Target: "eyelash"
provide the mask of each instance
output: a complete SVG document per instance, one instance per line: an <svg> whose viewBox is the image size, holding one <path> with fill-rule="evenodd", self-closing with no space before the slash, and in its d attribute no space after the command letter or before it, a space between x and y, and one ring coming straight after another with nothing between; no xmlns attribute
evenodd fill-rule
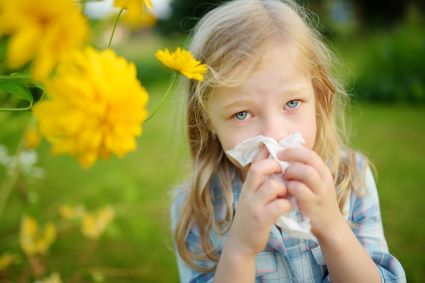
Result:
<svg viewBox="0 0 425 283"><path fill-rule="evenodd" d="M287 105L291 111L291 109L296 109L300 107L301 101L302 100L297 99L293 99L295 100L292 100L286 103L284 107L285 111L287 108L286 109ZM289 107L288 104L293 102L297 102L297 105L294 107Z"/></svg>
<svg viewBox="0 0 425 283"><path fill-rule="evenodd" d="M300 107L301 101L299 99L295 99L286 103L284 107L284 110L291 110L296 109ZM242 113L246 113L246 115L250 115L249 111L245 111L245 110L236 113L232 115L232 118L239 121L243 121L246 120L246 116L244 119L239 119L237 116ZM288 104L293 102L297 102L296 106L294 107L289 107Z"/></svg>
<svg viewBox="0 0 425 283"><path fill-rule="evenodd" d="M236 113L231 117L239 121L243 121L247 118L243 119L239 119L237 118L238 114L245 113L248 115L249 115L249 112L247 111L241 111Z"/></svg>

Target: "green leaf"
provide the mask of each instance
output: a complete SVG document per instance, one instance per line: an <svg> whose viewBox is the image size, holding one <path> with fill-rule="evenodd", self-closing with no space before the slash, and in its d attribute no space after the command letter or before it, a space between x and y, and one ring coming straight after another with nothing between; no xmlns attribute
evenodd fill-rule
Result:
<svg viewBox="0 0 425 283"><path fill-rule="evenodd" d="M7 63L6 65L7 57L7 48L8 40L5 38L1 38L1 35L0 37L0 74L4 73L7 68Z"/></svg>
<svg viewBox="0 0 425 283"><path fill-rule="evenodd" d="M33 104L34 100L32 95L28 87L29 80L25 78L17 78L13 76L6 76L0 77L0 93L7 94L14 96L19 99L17 101L23 101L27 102L27 105L23 107L7 108L0 108L0 111L25 111L30 110Z"/></svg>

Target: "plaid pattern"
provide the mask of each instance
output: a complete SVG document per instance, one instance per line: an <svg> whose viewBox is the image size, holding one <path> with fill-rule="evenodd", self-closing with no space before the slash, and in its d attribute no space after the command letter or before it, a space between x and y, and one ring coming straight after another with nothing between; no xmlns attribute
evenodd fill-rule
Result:
<svg viewBox="0 0 425 283"><path fill-rule="evenodd" d="M318 242L311 240L304 240L289 237L285 231L281 231L274 225L270 233L270 237L265 250L256 256L256 282L330 282L329 274ZM380 272L382 282L406 282L405 272L398 260L389 253L386 241L384 237L378 197L375 182L369 168L366 174L366 194L360 197L352 192L346 206L345 217L354 224L352 229L357 238L370 255ZM185 264L176 252L181 282L213 282L214 272L202 274L192 269ZM172 223L172 229L174 229L185 194L183 190L177 190L171 211ZM194 227L189 233L187 241L189 248L197 253L201 253L198 228ZM209 236L218 254L222 251L227 235L219 235L212 231ZM215 195L214 203L217 217L223 217L224 208L219 196L217 188L213 188ZM234 208L236 209L242 185L241 180L236 180L233 187L234 201ZM209 261L197 261L198 265L206 267L214 267L216 263ZM291 212L297 217L301 217L300 212ZM358 167L362 166L361 159Z"/></svg>

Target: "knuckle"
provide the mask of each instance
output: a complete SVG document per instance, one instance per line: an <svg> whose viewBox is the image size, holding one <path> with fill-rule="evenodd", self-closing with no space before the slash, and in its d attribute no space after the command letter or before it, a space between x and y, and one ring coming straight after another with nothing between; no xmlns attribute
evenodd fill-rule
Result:
<svg viewBox="0 0 425 283"><path fill-rule="evenodd" d="M302 184L299 182L295 181L291 181L288 183L288 187L291 191L295 192L299 192L302 187Z"/></svg>
<svg viewBox="0 0 425 283"><path fill-rule="evenodd" d="M272 186L270 186L269 189L269 194L274 197L279 194L280 190L278 186L274 185Z"/></svg>
<svg viewBox="0 0 425 283"><path fill-rule="evenodd" d="M269 179L268 182L268 187L272 189L276 189L276 188L278 185L277 181L274 179Z"/></svg>
<svg viewBox="0 0 425 283"><path fill-rule="evenodd" d="M310 159L308 160L313 160L317 158L318 156L315 151L311 150L309 150L305 152L306 156L306 158Z"/></svg>
<svg viewBox="0 0 425 283"><path fill-rule="evenodd" d="M280 201L276 201L273 205L273 207L272 208L274 213L278 213L283 207L283 203Z"/></svg>
<svg viewBox="0 0 425 283"><path fill-rule="evenodd" d="M283 212L286 211L288 206L287 206L286 202L285 202L282 200L278 201L276 201L274 205L274 213L278 215L279 215Z"/></svg>
<svg viewBox="0 0 425 283"><path fill-rule="evenodd" d="M255 176L260 174L261 172L261 164L260 162L256 162L252 164L249 170L251 173L251 174Z"/></svg>
<svg viewBox="0 0 425 283"><path fill-rule="evenodd" d="M305 175L308 176L314 176L316 175L316 171L310 166L306 166L305 170L303 171L305 171Z"/></svg>
<svg viewBox="0 0 425 283"><path fill-rule="evenodd" d="M284 185L285 186L283 182L275 179L272 179L270 182L270 187L276 192L280 192L284 189Z"/></svg>

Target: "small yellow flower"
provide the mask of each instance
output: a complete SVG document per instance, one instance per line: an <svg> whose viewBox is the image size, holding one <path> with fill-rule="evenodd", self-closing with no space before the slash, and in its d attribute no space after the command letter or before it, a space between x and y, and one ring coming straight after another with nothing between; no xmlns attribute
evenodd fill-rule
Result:
<svg viewBox="0 0 425 283"><path fill-rule="evenodd" d="M192 54L188 51L178 47L175 52L171 53L168 49L158 50L155 54L156 58L160 61L166 66L171 69L179 72L188 78L201 81L204 79L203 76L207 71L208 69L207 65L203 64L199 61L193 58Z"/></svg>
<svg viewBox="0 0 425 283"><path fill-rule="evenodd" d="M154 25L156 21L156 19L146 8L152 9L152 0L115 0L114 5L123 9L126 9L124 17L125 21L129 26L136 27L150 27Z"/></svg>
<svg viewBox="0 0 425 283"><path fill-rule="evenodd" d="M121 8L126 9L126 12L125 17L129 19L131 21L138 21L136 20L142 16L145 12L146 14L146 7L150 9L152 9L152 1L150 0L115 0L114 2L114 6L117 7Z"/></svg>
<svg viewBox="0 0 425 283"><path fill-rule="evenodd" d="M135 17L133 17L126 13L123 19L125 24L131 28L148 28L153 27L156 23L157 21L155 16L151 13L145 10Z"/></svg>
<svg viewBox="0 0 425 283"><path fill-rule="evenodd" d="M46 253L50 246L56 238L56 230L55 226L51 223L46 224L43 230L39 229L37 221L33 218L28 216L24 216L21 222L20 237L20 241L21 247L26 254L30 256L33 255L42 255Z"/></svg>
<svg viewBox="0 0 425 283"><path fill-rule="evenodd" d="M118 56L110 49L101 52L89 47L83 51L77 52L57 68L57 75L45 82L46 91L48 99L34 106L34 114L38 120L41 134L53 145L53 153L68 153L75 156L83 167L89 167L99 158L107 158L112 154L122 157L136 148L136 137L142 134L142 123L147 115L146 106L148 99L148 94L137 79L135 65Z"/></svg>
<svg viewBox="0 0 425 283"><path fill-rule="evenodd" d="M41 139L40 135L37 129L35 128L31 128L25 133L24 140L24 147L28 149L36 148L39 144Z"/></svg>
<svg viewBox="0 0 425 283"><path fill-rule="evenodd" d="M88 213L83 217L81 230L84 236L90 239L98 239L101 234L102 234L109 224L113 219L115 215L115 211L111 207L107 207L93 214Z"/></svg>
<svg viewBox="0 0 425 283"><path fill-rule="evenodd" d="M74 49L79 47L88 38L88 26L79 6L72 0L40 0L36 1L30 0L0 0L0 36L9 34L10 38L7 54L7 60L9 67L15 69L23 66L32 60L31 73L33 78L38 81L43 79L50 73L57 62L68 56L69 52Z"/></svg>
<svg viewBox="0 0 425 283"><path fill-rule="evenodd" d="M72 207L68 205L63 205L59 207L59 213L61 217L67 220L82 218L85 214L86 213L85 210L84 206L80 205L79 205Z"/></svg>
<svg viewBox="0 0 425 283"><path fill-rule="evenodd" d="M17 262L18 258L15 254L12 254L7 252L0 255L0 271L6 270L8 267Z"/></svg>
<svg viewBox="0 0 425 283"><path fill-rule="evenodd" d="M55 272L49 276L40 280L37 280L36 283L62 283L61 277L60 277L59 273Z"/></svg>

